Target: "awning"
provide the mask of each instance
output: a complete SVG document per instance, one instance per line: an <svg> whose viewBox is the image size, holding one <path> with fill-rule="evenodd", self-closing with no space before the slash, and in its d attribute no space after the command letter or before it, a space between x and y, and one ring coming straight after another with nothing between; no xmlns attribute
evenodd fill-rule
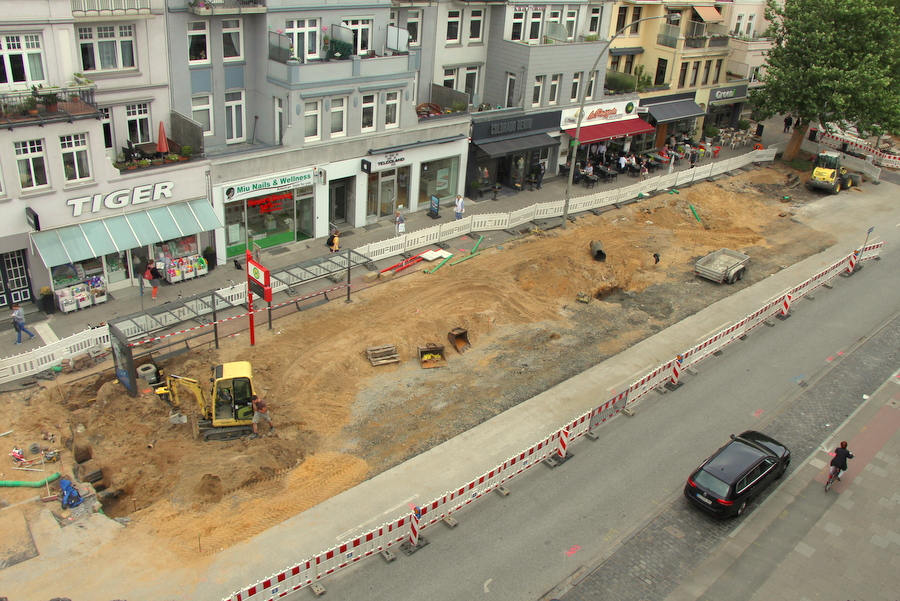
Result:
<svg viewBox="0 0 900 601"><path fill-rule="evenodd" d="M647 107L651 116L659 123L670 122L692 117L698 117L707 114L698 104L691 100L680 100L678 101L652 104Z"/></svg>
<svg viewBox="0 0 900 601"><path fill-rule="evenodd" d="M542 147L555 146L558 144L558 140L544 133L540 134L534 134L496 141L475 142L476 146L493 158L504 156L512 152Z"/></svg>
<svg viewBox="0 0 900 601"><path fill-rule="evenodd" d="M647 123L642 118L632 118L604 123L595 125L583 126L579 133L579 141L582 143L588 143L622 137L654 132L655 128ZM563 130L571 136L575 137L576 128Z"/></svg>
<svg viewBox="0 0 900 601"><path fill-rule="evenodd" d="M644 52L644 47L637 47L611 48L609 52L610 56L620 56L635 55L640 54Z"/></svg>
<svg viewBox="0 0 900 601"><path fill-rule="evenodd" d="M725 21L718 9L712 6L693 6L694 10L698 13L702 20L707 23L717 23Z"/></svg>
<svg viewBox="0 0 900 601"><path fill-rule="evenodd" d="M207 199L196 199L191 201L162 206L146 210L34 233L30 235L44 263L48 268L93 258L120 251L186 236L223 227Z"/></svg>
<svg viewBox="0 0 900 601"><path fill-rule="evenodd" d="M716 106L729 105L737 103L744 102L748 100L748 96L742 96L740 97L734 97L721 100L711 100L708 104Z"/></svg>

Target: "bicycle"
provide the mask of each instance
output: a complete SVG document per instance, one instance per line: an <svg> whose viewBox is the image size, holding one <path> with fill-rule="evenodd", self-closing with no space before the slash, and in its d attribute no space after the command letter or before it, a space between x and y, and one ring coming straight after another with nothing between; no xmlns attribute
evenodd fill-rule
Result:
<svg viewBox="0 0 900 601"><path fill-rule="evenodd" d="M825 484L824 487L825 492L827 492L831 486L833 482L837 479L839 475L841 470L836 466L831 466L830 472Z"/></svg>

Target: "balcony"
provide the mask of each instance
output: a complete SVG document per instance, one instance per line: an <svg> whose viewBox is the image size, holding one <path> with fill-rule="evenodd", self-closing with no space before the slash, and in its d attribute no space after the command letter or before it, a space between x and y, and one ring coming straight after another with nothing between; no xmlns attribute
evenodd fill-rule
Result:
<svg viewBox="0 0 900 601"><path fill-rule="evenodd" d="M194 14L202 16L254 14L267 12L266 0L188 0L188 10Z"/></svg>
<svg viewBox="0 0 900 601"><path fill-rule="evenodd" d="M121 16L150 15L151 0L70 0L72 16L78 19L93 19L98 17Z"/></svg>
<svg viewBox="0 0 900 601"><path fill-rule="evenodd" d="M660 26L657 38L657 44L671 48L676 48L678 40L680 36L680 30L679 26L666 23L660 24Z"/></svg>
<svg viewBox="0 0 900 601"><path fill-rule="evenodd" d="M99 119L99 111L94 98L96 86L72 86L65 88L35 88L29 91L8 92L0 94L0 128L12 129L16 127L34 125L42 126L47 123L67 121L71 123L78 119Z"/></svg>

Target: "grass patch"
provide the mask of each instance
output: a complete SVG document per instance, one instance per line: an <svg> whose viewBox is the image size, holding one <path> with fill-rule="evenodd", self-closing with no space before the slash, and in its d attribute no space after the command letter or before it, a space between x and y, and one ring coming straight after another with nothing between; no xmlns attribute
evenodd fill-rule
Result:
<svg viewBox="0 0 900 601"><path fill-rule="evenodd" d="M776 154L775 160L795 170L803 172L810 172L812 169L812 161L814 157L813 155L802 150L792 161L785 161L782 159L783 153Z"/></svg>

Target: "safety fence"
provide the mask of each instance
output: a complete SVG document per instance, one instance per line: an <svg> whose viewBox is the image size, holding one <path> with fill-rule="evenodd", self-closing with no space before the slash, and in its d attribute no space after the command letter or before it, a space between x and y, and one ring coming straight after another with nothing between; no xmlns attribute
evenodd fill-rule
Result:
<svg viewBox="0 0 900 601"><path fill-rule="evenodd" d="M865 154L871 156L873 162L884 167L895 168L900 167L900 156L884 152L873 147L873 146L861 139L832 133L822 132L819 136L819 143L826 145L839 150L844 150L844 144L846 144L846 148L855 152Z"/></svg>
<svg viewBox="0 0 900 601"><path fill-rule="evenodd" d="M333 253L301 265L272 271L272 292L292 291L292 286L313 281L344 269L415 251L471 233L512 229L533 221L562 216L564 212L564 200L557 200L521 208L511 212L469 216L363 246L344 253ZM702 162L693 169L686 169L649 178L624 187L570 199L569 213L573 214L615 205L661 191L685 186L736 170L753 163L773 161L779 149L772 147L762 150L754 150L734 158ZM246 283L242 283L157 307L152 310L116 319L116 325L129 339L148 338L155 333L173 328L189 320L207 321L206 317L217 311L248 304ZM54 351L47 345L0 361L0 384L31 375L85 352L66 338ZM87 348L102 348L108 345L108 333L104 326L95 330L95 343Z"/></svg>
<svg viewBox="0 0 900 601"><path fill-rule="evenodd" d="M403 516L240 590L223 601L267 601L280 598L316 582L340 569L371 555L400 545L413 550L419 546L419 533L463 508L538 464L546 461L553 466L567 459L569 443L585 435L594 436L593 430L650 392L656 390L672 389L678 386L681 371L698 363L777 315L788 316L792 302L804 297L842 274L852 275L863 261L879 258L883 242L869 244L834 263L803 282L784 292L746 317L714 334L702 342L658 366L596 407L576 417L525 450L511 457L489 471L421 506L410 505L410 512Z"/></svg>

